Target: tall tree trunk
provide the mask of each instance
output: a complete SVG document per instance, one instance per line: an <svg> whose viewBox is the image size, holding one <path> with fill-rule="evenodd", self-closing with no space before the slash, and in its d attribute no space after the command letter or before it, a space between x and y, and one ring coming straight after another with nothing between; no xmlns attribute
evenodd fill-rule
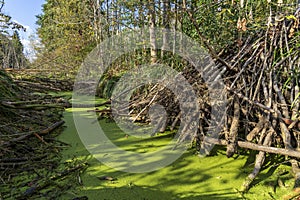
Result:
<svg viewBox="0 0 300 200"><path fill-rule="evenodd" d="M116 34L117 30L117 12L118 14L117 9L117 1L115 0L111 0L111 14L112 18L111 22L112 21L111 25L112 27L112 35Z"/></svg>
<svg viewBox="0 0 300 200"><path fill-rule="evenodd" d="M110 23L111 25L110 21L110 17L109 19L110 15L110 11L109 13L110 8L109 1L106 1L106 17L107 23L106 21L107 27L107 35L109 38L110 34Z"/></svg>
<svg viewBox="0 0 300 200"><path fill-rule="evenodd" d="M93 27L95 35L95 40L97 44L101 41L103 40L102 25L101 7L100 2L99 0L94 0L93 3L92 10L93 8Z"/></svg>
<svg viewBox="0 0 300 200"><path fill-rule="evenodd" d="M184 25L183 23L183 19L185 14L183 13L186 13L187 5L187 1L185 0L179 0L178 18L178 23L177 27L179 31L183 33L184 30L183 25ZM180 40L178 41L180 49L181 52L183 47L182 41L183 39L181 34Z"/></svg>
<svg viewBox="0 0 300 200"><path fill-rule="evenodd" d="M149 0L148 3L148 12L149 24L150 42L151 50L150 48L151 64L153 64L157 62L157 50L156 39L155 28L156 22L155 5L155 1L153 0Z"/></svg>
<svg viewBox="0 0 300 200"><path fill-rule="evenodd" d="M146 17L144 13L145 13L145 5L143 0L139 0L138 12L137 27L140 28L141 32L141 34L143 34L143 30L144 30L147 17ZM146 45L144 45L142 50L141 51L140 56L141 54L141 58L147 58L147 49Z"/></svg>
<svg viewBox="0 0 300 200"><path fill-rule="evenodd" d="M168 0L163 0L163 4L162 23L163 27L164 25L163 34L163 41L161 53L161 57L162 59L164 58L165 50L169 48L169 34L170 22L169 18L170 12L170 1Z"/></svg>
<svg viewBox="0 0 300 200"><path fill-rule="evenodd" d="M176 33L178 24L179 12L179 8L181 4L180 5L181 1L182 0L177 0L179 1L175 2L174 14L175 16L173 20L172 19L172 23L170 18L170 23L173 29L174 34L173 35L173 45L172 50L173 54L175 54L176 48L176 39L177 35Z"/></svg>

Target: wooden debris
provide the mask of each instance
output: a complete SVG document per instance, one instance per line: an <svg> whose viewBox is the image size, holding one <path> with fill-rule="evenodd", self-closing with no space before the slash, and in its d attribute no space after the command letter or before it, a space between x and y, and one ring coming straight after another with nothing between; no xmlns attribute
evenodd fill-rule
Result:
<svg viewBox="0 0 300 200"><path fill-rule="evenodd" d="M97 177L98 179L104 181L102 180L109 181L114 181L118 179L116 178L114 178L110 176L100 176L102 177Z"/></svg>
<svg viewBox="0 0 300 200"><path fill-rule="evenodd" d="M258 152L253 172L248 177L243 186L245 192L251 187L251 183L255 178L264 164L264 160L267 153L273 153L283 155L287 159L291 158L300 159L300 137L298 133L300 128L299 117L299 77L296 72L300 70L300 57L299 46L296 41L299 41L299 22L300 14L290 19L284 18L280 21L276 22L276 26L271 26L252 35L245 32L245 36L239 38L238 47L232 46L218 54L212 47L201 32L191 13L187 11L199 37L203 40L204 46L208 48L214 59L214 64L219 71L212 70L212 62L203 67L203 71L199 72L190 63L180 73L189 83L197 95L200 109L198 133L188 133L189 126L181 127L183 131L179 141L196 138L195 136L204 138L214 144L227 145L227 157L232 156L236 150L236 147L257 150ZM162 105L167 113L167 124L172 131L181 121L180 106L173 92L158 84L154 84L142 89L146 92L136 91L129 103L124 104L124 110L128 110L128 114L131 118L150 123L148 112L150 107L155 104ZM212 109L219 107L210 100L211 89L203 78L203 74L210 78L213 87L222 79L224 85L224 92L232 104L228 103L225 110L219 110L220 116L227 114L217 120L224 119L225 123L218 123L212 115ZM208 137L209 130L218 130L219 139ZM168 130L165 126L161 131ZM241 24L240 30L245 29Z"/></svg>
<svg viewBox="0 0 300 200"><path fill-rule="evenodd" d="M6 80L1 82L0 93L0 185L2 186L0 192L0 199L38 199L44 190L54 190L59 179L69 180L65 177L75 172L77 173L85 167L80 164L79 167L73 166L70 169L70 164L61 163L58 154L63 147L56 144L62 144L55 138L61 131L60 127L65 123L61 119L64 106L59 97L55 97L50 95L38 95L33 93L36 84L31 84L32 88L20 88L18 81L14 82L10 77L0 70L0 80ZM55 189L58 195L64 192L67 188L61 187ZM28 183L28 178L32 178L36 173L36 178ZM65 171L57 175L58 168ZM43 90L50 88L44 87Z"/></svg>

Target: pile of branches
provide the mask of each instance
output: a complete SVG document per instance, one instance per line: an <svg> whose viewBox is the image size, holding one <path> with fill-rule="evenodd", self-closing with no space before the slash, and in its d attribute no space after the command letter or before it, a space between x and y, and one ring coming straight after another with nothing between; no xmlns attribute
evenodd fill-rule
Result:
<svg viewBox="0 0 300 200"><path fill-rule="evenodd" d="M218 133L220 139L208 138L203 142L211 121L211 110L212 106L210 102L209 91L199 72L191 66L186 67L181 73L192 86L198 96L198 100L200 107L200 121L197 135L192 135L184 138L196 139L200 143L210 143L222 145L227 145L227 156L232 157L237 151L238 147L256 150L258 151L253 172L249 175L243 186L243 191L247 191L262 167L267 153L273 153L285 156L291 164L297 180L300 176L298 162L300 155L300 120L299 106L300 96L299 90L300 81L300 49L299 12L291 17L282 17L279 21L276 17L276 23L268 25L267 30L262 30L256 34L249 35L239 38L238 44L214 56L214 61L221 74L207 71L204 73L211 73L210 80L218 82L221 76L225 86L224 91L228 101L224 117L225 124ZM160 104L167 110L167 120L161 117L162 123L158 122L156 132L164 132L167 128L174 129L181 119L180 108L173 93L157 83L156 85L136 91L129 104L123 106L129 108L133 121L145 122L149 121L148 111L152 104Z"/></svg>
<svg viewBox="0 0 300 200"><path fill-rule="evenodd" d="M21 87L25 89L29 89L33 91L38 92L44 93L47 91L59 92L64 91L71 91L73 88L73 81L71 80L60 80L52 78L51 78L32 77L28 78L24 78L15 80L16 83Z"/></svg>
<svg viewBox="0 0 300 200"><path fill-rule="evenodd" d="M78 181L78 172L85 168L85 164L76 162L62 163L60 155L60 151L64 148L69 147L69 145L55 139L62 131L64 122L61 118L65 103L61 103L61 97L55 97L48 95L35 95L29 90L25 90L17 85L4 71L0 71L0 170L0 199L16 199L39 198L51 199L56 198L66 190L74 186L74 179Z"/></svg>
<svg viewBox="0 0 300 200"><path fill-rule="evenodd" d="M62 74L56 74L55 71L44 70L28 69L6 69L6 72L13 76L15 82L21 87L26 90L31 90L31 91L44 93L47 91L59 92L62 91L72 91L74 82L72 77L70 77L62 72L59 72Z"/></svg>
<svg viewBox="0 0 300 200"><path fill-rule="evenodd" d="M234 55L227 55L222 59L229 65L223 77L228 77L225 81L229 99L227 121L223 137L226 141L222 143L227 144L227 156L231 157L236 151L237 146L241 146L247 148L251 148L255 144L265 147L270 147L265 150L252 148L256 150L260 150L256 157L254 169L243 185L243 190L247 191L252 181L258 174L263 165L267 152L280 154L288 156L294 171L296 179L300 177L298 165L300 142L300 126L299 122L300 116L299 109L300 59L299 43L300 39L299 22L299 13L296 13L293 18L289 19L284 17L268 27L265 31L261 31L257 36L249 36L245 39L240 41L239 51ZM278 152L273 152L274 147L277 147ZM220 65L220 59L216 62Z"/></svg>

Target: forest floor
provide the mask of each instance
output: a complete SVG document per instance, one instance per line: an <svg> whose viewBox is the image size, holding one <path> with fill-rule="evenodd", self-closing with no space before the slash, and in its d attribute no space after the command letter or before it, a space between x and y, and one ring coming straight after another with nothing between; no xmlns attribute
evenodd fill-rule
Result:
<svg viewBox="0 0 300 200"><path fill-rule="evenodd" d="M77 112L85 113L85 117L92 117L86 112L87 108L68 108L64 114L64 119L67 127L58 139L72 146L62 151L62 158L64 162L75 160L83 161L87 162L89 166L83 174L79 175L76 183L80 186L75 190L70 191L61 199L73 199L77 197L82 197L82 199L102 199L113 200L126 199L130 200L181 199L204 199L265 199L283 199L283 196L291 191L294 184L294 181L289 165L277 165L278 161L275 155L267 157L265 167L261 172L249 191L245 194L239 192L244 181L247 176L253 169L255 152L251 151L240 150L238 154L231 158L226 158L226 149L222 147L215 147L211 155L203 158L199 157L194 149L190 149L183 154L179 159L170 165L157 171L146 173L129 173L118 171L103 164L92 156L86 149L82 143L76 129L73 118L73 114ZM104 119L99 121L100 125L104 132L114 143L123 148L129 148L135 151L142 151L155 150L161 146L167 144L170 140L173 134L167 132L148 139L137 139L131 136L127 137L125 133L120 130L117 125ZM102 180L98 177L112 177L114 180ZM86 134L89 134L89 127L86 127Z"/></svg>

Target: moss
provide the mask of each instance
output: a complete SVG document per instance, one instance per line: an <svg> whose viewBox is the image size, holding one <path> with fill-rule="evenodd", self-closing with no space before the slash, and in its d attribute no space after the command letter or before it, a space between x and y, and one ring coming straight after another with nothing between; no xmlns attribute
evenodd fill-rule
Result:
<svg viewBox="0 0 300 200"><path fill-rule="evenodd" d="M19 91L19 90L14 83L10 76L6 74L6 72L2 70L0 70L0 100L11 98L16 96L16 95Z"/></svg>

